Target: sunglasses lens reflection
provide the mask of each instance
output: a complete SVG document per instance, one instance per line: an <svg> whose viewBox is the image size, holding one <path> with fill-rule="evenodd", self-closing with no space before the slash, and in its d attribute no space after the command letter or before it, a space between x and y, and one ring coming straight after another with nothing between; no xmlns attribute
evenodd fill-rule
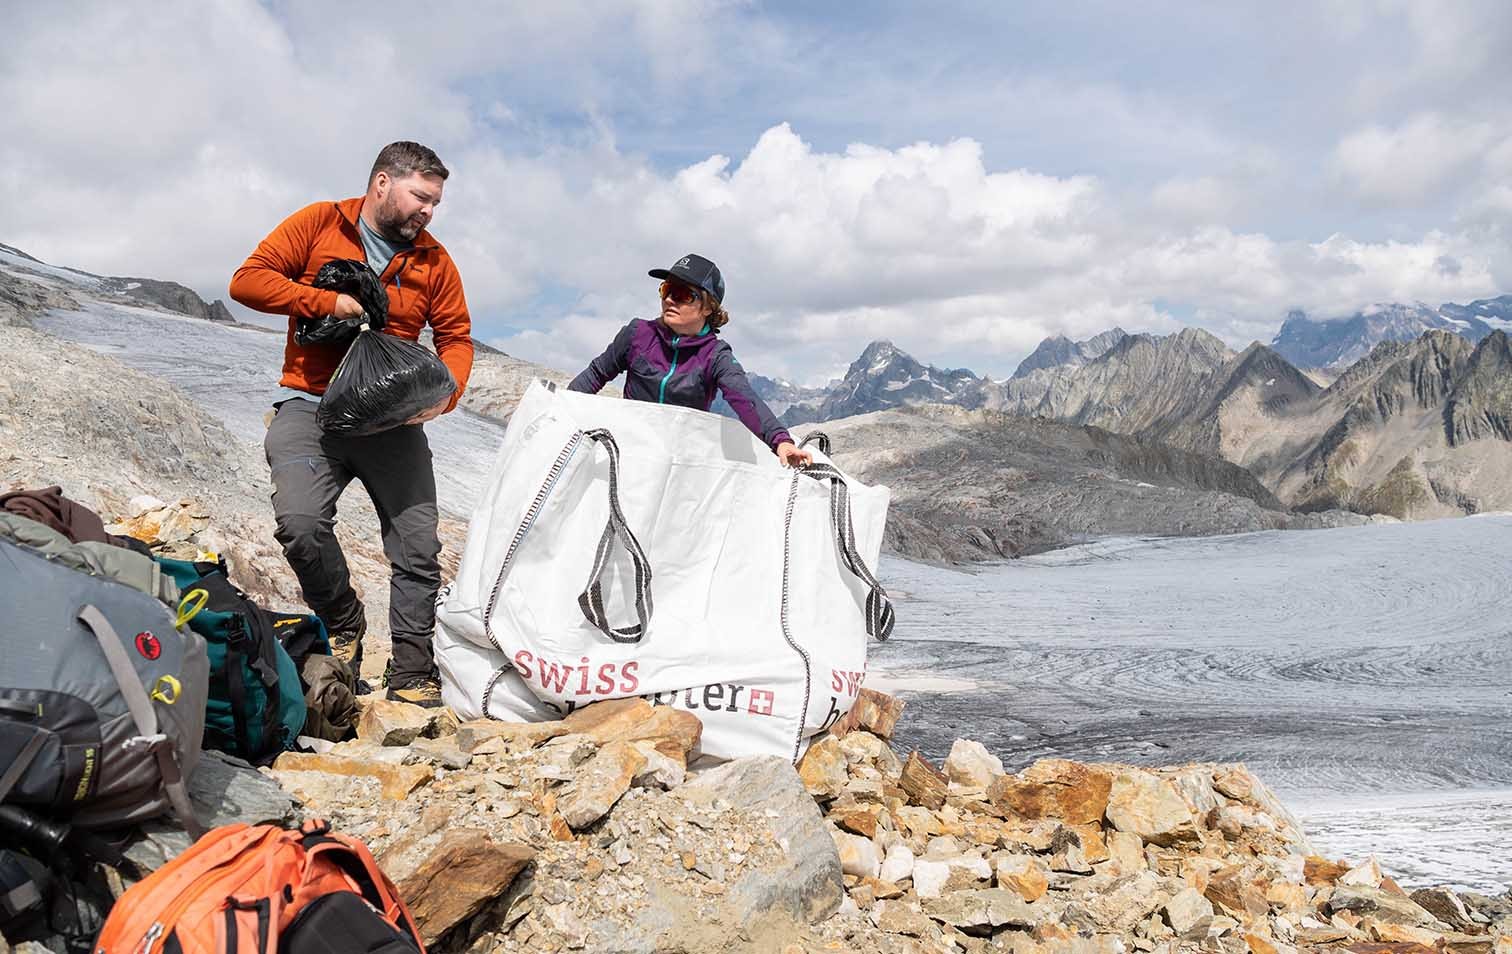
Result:
<svg viewBox="0 0 1512 954"><path fill-rule="evenodd" d="M661 285L659 291L661 297L679 305L686 304L697 299L698 293L693 289L683 284L664 281Z"/></svg>

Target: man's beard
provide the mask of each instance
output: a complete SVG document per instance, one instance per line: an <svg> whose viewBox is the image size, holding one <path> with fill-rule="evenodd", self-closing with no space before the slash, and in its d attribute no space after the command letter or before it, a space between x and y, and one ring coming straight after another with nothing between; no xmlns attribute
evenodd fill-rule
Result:
<svg viewBox="0 0 1512 954"><path fill-rule="evenodd" d="M376 211L375 218L378 232L385 238L391 241L413 241L422 226L409 220L402 215L394 199L391 195Z"/></svg>

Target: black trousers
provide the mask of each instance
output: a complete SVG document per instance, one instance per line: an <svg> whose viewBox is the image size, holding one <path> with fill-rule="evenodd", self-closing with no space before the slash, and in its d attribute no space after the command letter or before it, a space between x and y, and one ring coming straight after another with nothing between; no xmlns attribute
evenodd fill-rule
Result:
<svg viewBox="0 0 1512 954"><path fill-rule="evenodd" d="M436 598L441 583L436 488L431 454L422 425L409 425L362 437L335 437L324 434L316 419L316 401L293 398L278 405L265 439L265 451L271 470L277 538L301 586L306 603L332 629L352 629L364 611L351 584L347 563L335 535L336 502L353 478L362 482L379 516L384 551L391 565L390 618L395 683L434 672L432 641Z"/></svg>

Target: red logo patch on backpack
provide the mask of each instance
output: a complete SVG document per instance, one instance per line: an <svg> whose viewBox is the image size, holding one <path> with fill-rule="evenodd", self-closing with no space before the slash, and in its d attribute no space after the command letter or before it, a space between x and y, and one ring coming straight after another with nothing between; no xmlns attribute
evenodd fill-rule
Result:
<svg viewBox="0 0 1512 954"><path fill-rule="evenodd" d="M155 635L149 632L139 632L135 638L135 646L140 655L149 660L155 660L160 657L162 650L161 642Z"/></svg>

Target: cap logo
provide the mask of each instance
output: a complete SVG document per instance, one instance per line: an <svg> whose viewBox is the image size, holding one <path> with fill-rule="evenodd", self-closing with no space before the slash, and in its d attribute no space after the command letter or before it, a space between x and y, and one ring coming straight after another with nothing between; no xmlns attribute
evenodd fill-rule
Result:
<svg viewBox="0 0 1512 954"><path fill-rule="evenodd" d="M685 256L676 263L673 267L676 268L684 268L688 266L690 262L690 256Z"/></svg>

